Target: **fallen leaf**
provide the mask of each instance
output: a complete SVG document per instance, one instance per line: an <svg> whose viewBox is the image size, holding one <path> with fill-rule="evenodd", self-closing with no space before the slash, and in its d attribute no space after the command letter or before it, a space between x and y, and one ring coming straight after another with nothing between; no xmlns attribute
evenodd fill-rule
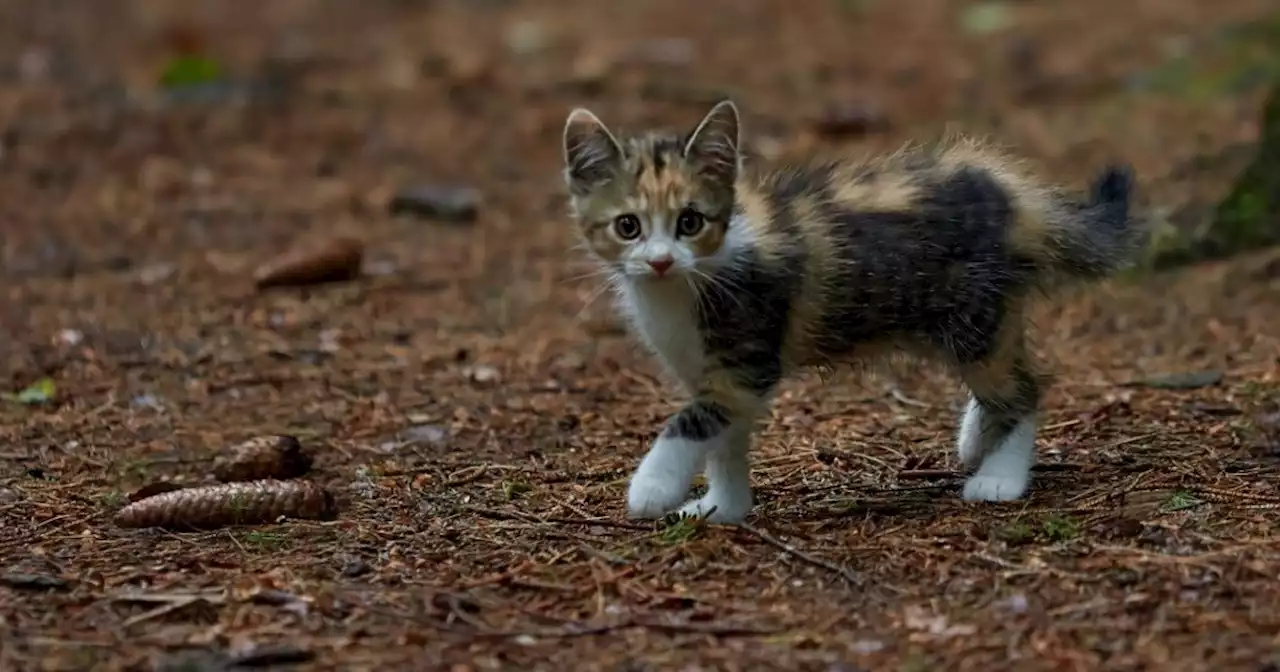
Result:
<svg viewBox="0 0 1280 672"><path fill-rule="evenodd" d="M35 405L47 403L53 400L56 395L56 385L51 378L44 377L15 394L9 393L3 395L5 399L18 403L29 405Z"/></svg>

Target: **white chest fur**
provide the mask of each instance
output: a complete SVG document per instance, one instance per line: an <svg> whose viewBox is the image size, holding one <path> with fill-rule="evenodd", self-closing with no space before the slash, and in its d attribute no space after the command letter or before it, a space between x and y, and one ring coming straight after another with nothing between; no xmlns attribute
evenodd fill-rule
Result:
<svg viewBox="0 0 1280 672"><path fill-rule="evenodd" d="M661 282L623 282L619 289L619 307L643 340L660 359L669 371L688 387L695 385L702 372L704 356L702 338L697 326L694 292L687 284L674 279Z"/></svg>

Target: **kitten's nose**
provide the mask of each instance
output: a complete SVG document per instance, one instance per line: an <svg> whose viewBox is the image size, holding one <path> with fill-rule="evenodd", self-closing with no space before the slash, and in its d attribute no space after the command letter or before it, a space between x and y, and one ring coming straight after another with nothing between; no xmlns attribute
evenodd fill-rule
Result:
<svg viewBox="0 0 1280 672"><path fill-rule="evenodd" d="M663 257L661 258L648 260L648 263L658 276L662 276L666 271L670 269L674 262L672 258L668 257Z"/></svg>

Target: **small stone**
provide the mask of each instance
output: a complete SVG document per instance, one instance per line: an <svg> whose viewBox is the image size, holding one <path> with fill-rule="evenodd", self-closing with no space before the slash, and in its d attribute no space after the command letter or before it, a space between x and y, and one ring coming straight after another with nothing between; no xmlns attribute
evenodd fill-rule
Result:
<svg viewBox="0 0 1280 672"><path fill-rule="evenodd" d="M379 260L369 264L367 268L368 274L372 276L388 276L393 275L398 272L399 268L395 261L389 260Z"/></svg>
<svg viewBox="0 0 1280 672"><path fill-rule="evenodd" d="M163 402L157 397L149 393L145 393L135 396L131 401L132 405L143 408L148 408L153 410L162 411L164 410Z"/></svg>
<svg viewBox="0 0 1280 672"><path fill-rule="evenodd" d="M357 559L352 559L344 564L341 570L342 577L353 578L361 576L368 573L372 570L371 566L365 561Z"/></svg>
<svg viewBox="0 0 1280 672"><path fill-rule="evenodd" d="M508 27L505 33L505 41L508 49L517 56L528 56L544 50L549 43L548 32L542 22L533 20L522 20L514 23Z"/></svg>
<svg viewBox="0 0 1280 672"><path fill-rule="evenodd" d="M17 70L21 79L27 82L37 82L47 79L51 71L52 60L48 51L44 49L31 48L24 51L18 59Z"/></svg>
<svg viewBox="0 0 1280 672"><path fill-rule="evenodd" d="M403 188L394 195L389 204L389 210L392 215L408 214L428 219L460 223L468 223L476 220L480 198L478 190L470 187L451 185L420 185Z"/></svg>
<svg viewBox="0 0 1280 672"><path fill-rule="evenodd" d="M410 442L421 442L436 445L444 443L448 437L448 430L441 426L428 424L429 425L419 425L408 428L402 432L402 440Z"/></svg>
<svg viewBox="0 0 1280 672"><path fill-rule="evenodd" d="M31 590L38 591L61 590L66 589L69 585L66 580L50 575L15 572L0 574L0 584L16 590Z"/></svg>
<svg viewBox="0 0 1280 672"><path fill-rule="evenodd" d="M341 335L341 330L337 329L326 329L321 331L318 337L319 343L318 348L320 352L329 353L331 354L340 351L342 347L340 339Z"/></svg>
<svg viewBox="0 0 1280 672"><path fill-rule="evenodd" d="M144 267L138 271L137 278L139 282L145 286L150 286L164 281L173 276L176 271L175 265L168 263L156 263Z"/></svg>
<svg viewBox="0 0 1280 672"><path fill-rule="evenodd" d="M274 645L251 646L233 654L228 666L229 669L292 665L312 662L317 655L311 651L292 644Z"/></svg>
<svg viewBox="0 0 1280 672"><path fill-rule="evenodd" d="M1015 594L997 603L1000 608L1018 614L1025 613L1029 608L1029 603L1026 596L1022 594Z"/></svg>
<svg viewBox="0 0 1280 672"><path fill-rule="evenodd" d="M1173 373L1150 377L1138 383L1149 388L1183 390L1214 386L1224 378L1224 372L1217 370Z"/></svg>
<svg viewBox="0 0 1280 672"><path fill-rule="evenodd" d="M647 64L665 66L682 66L690 63L696 58L696 48L694 42L688 39L672 37L674 38L661 38L649 41L640 46L636 55L638 60Z"/></svg>
<svg viewBox="0 0 1280 672"><path fill-rule="evenodd" d="M1194 413L1216 417L1231 417L1240 415L1243 412L1238 408L1229 404L1197 403L1189 404L1187 409Z"/></svg>
<svg viewBox="0 0 1280 672"><path fill-rule="evenodd" d="M489 384L498 382L501 378L500 372L494 367L486 365L478 365L465 370L465 375L472 381L483 384Z"/></svg>
<svg viewBox="0 0 1280 672"><path fill-rule="evenodd" d="M877 652L882 650L885 646L883 642L878 640L857 640L851 645L851 649L855 652L861 654L868 654Z"/></svg>
<svg viewBox="0 0 1280 672"><path fill-rule="evenodd" d="M74 329L64 329L59 332L58 339L63 345L72 346L78 345L84 340L84 336L81 331Z"/></svg>

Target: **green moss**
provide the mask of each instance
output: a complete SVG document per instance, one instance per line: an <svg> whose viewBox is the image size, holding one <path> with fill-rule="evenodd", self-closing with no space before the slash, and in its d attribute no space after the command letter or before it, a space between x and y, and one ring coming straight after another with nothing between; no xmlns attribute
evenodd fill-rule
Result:
<svg viewBox="0 0 1280 672"><path fill-rule="evenodd" d="M1042 523L1043 532L1048 539L1054 542L1060 542L1069 541L1077 537L1080 532L1080 523L1071 517L1052 515L1044 519Z"/></svg>
<svg viewBox="0 0 1280 672"><path fill-rule="evenodd" d="M1029 542L1035 537L1035 530L1028 524L1020 519L1016 519L999 529L995 533L996 538L1015 545Z"/></svg>
<svg viewBox="0 0 1280 672"><path fill-rule="evenodd" d="M1209 39L1175 47L1176 51L1164 63L1133 78L1130 89L1173 96L1190 101L1209 101L1255 89L1280 77L1280 14L1227 27Z"/></svg>
<svg viewBox="0 0 1280 672"><path fill-rule="evenodd" d="M1195 262L1216 259L1280 243L1280 80L1272 88L1262 111L1261 132L1250 161L1239 174L1225 197L1216 204L1180 213L1176 219L1149 212L1147 219L1149 237L1143 263L1132 270L1131 275L1140 275L1149 270L1160 270Z"/></svg>
<svg viewBox="0 0 1280 672"><path fill-rule="evenodd" d="M1143 262L1129 274L1135 276L1157 270L1225 256L1280 243L1280 13L1269 17L1228 27L1209 40L1184 47L1164 64L1134 79L1131 89L1149 94L1176 96L1186 100L1213 101L1271 87L1262 113L1261 136L1252 152L1251 162L1241 171L1225 197L1215 204L1194 205L1170 218L1154 214L1149 217L1149 240ZM1201 171L1215 172L1214 167L1202 166Z"/></svg>
<svg viewBox="0 0 1280 672"><path fill-rule="evenodd" d="M1253 161L1242 173L1229 193L1219 204L1206 239L1210 254L1218 256L1273 244L1280 243L1280 82L1273 86L1264 106L1260 137Z"/></svg>

